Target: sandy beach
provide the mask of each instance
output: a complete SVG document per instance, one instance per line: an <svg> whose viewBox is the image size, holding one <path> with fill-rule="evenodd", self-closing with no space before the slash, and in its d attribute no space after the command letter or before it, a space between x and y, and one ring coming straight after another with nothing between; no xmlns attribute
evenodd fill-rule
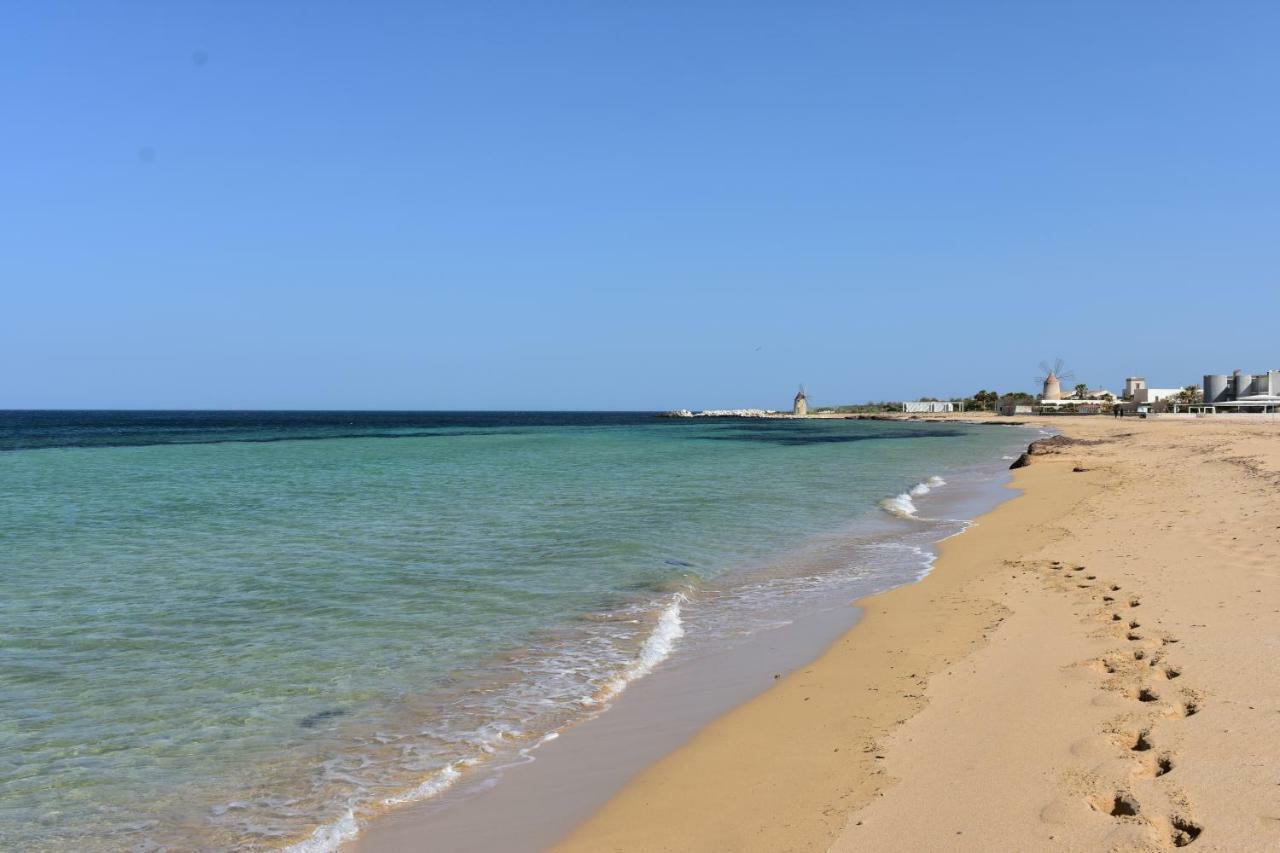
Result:
<svg viewBox="0 0 1280 853"><path fill-rule="evenodd" d="M1185 846L1218 851L1280 850L1280 492L1280 425L1267 421L1065 418L1044 421L1070 438L1016 472L1012 487L1023 492L941 546L939 563L926 580L860 601L865 617L819 658L701 730L688 743L642 772L556 848L562 851L1164 850Z"/></svg>

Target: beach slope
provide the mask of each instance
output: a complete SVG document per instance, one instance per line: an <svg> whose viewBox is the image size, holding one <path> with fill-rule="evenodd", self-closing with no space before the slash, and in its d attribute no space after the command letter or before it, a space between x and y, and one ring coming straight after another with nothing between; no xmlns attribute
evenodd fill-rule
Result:
<svg viewBox="0 0 1280 853"><path fill-rule="evenodd" d="M926 580L863 600L864 619L814 663L780 679L774 688L717 720L680 749L650 767L558 846L561 851L1070 850L1280 850L1280 439L1280 423L1062 418L1050 422L1070 436L1015 473L1020 498L1004 503L964 534L942 544L938 565Z"/></svg>

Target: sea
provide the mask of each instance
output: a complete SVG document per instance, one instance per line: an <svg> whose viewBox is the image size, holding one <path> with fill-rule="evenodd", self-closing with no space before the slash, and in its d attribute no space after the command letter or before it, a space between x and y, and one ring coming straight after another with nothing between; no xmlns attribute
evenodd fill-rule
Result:
<svg viewBox="0 0 1280 853"><path fill-rule="evenodd" d="M645 412L274 412L0 411L0 850L46 851L336 849L376 814L435 797L517 761L528 761L560 733L607 711L634 684L680 659L800 622L818 609L920 579L931 569L935 543L961 532L999 498L1008 462L1029 440L1022 429L932 421L665 418Z"/></svg>

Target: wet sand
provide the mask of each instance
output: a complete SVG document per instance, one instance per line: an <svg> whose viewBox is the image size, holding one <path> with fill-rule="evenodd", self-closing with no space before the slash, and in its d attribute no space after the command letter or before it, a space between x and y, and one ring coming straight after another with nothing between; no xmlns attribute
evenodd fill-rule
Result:
<svg viewBox="0 0 1280 853"><path fill-rule="evenodd" d="M799 630L760 632L736 647L690 659L669 660L658 674L635 682L607 712L568 729L558 739L538 749L535 760L507 767L498 775L468 781L434 799L388 812L370 823L348 848L357 853L398 853L410 851L447 851L451 853L483 853L545 850L599 808L637 772L677 748L721 713L763 692L774 683L772 676L805 664L857 622L858 610L840 604L816 615Z"/></svg>
<svg viewBox="0 0 1280 853"><path fill-rule="evenodd" d="M1065 444L1017 472L1013 485L1026 493L983 517L975 528L943 544L938 565L924 581L863 600L864 619L813 662L702 729L690 742L647 768L555 848L564 851L1170 850L1178 847L1230 851L1280 849L1280 500L1280 424L1262 421L1056 418L1041 422L1093 443Z"/></svg>
<svg viewBox="0 0 1280 853"><path fill-rule="evenodd" d="M597 811L636 774L679 747L720 716L771 688L781 676L813 661L857 623L861 611L850 603L857 595L911 581L925 566L921 552L893 571L869 570L863 578L839 583L817 598L782 604L771 627L724 637L692 628L676 654L652 674L631 684L606 713L565 729L556 740L538 747L532 760L503 767L495 777L492 766L464 775L457 785L432 799L379 814L344 848L361 853L527 851L546 850ZM783 574L826 571L849 565L865 565L867 542L881 540L894 543L917 541L920 545L961 529L959 522L921 526L885 515L855 522L846 530L816 541L789 558L798 562ZM1007 462L984 460L971 471L957 472L945 487L918 498L923 515L946 519L974 518L1009 497ZM1036 435L1032 430L1010 435L1010 450Z"/></svg>

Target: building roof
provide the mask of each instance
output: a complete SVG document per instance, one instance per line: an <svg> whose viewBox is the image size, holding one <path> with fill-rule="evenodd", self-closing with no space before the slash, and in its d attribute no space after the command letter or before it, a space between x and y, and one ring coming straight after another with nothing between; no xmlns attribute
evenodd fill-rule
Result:
<svg viewBox="0 0 1280 853"><path fill-rule="evenodd" d="M1208 405L1223 406L1258 404L1280 404L1280 396L1266 395L1250 395L1237 398L1235 400L1212 403Z"/></svg>

